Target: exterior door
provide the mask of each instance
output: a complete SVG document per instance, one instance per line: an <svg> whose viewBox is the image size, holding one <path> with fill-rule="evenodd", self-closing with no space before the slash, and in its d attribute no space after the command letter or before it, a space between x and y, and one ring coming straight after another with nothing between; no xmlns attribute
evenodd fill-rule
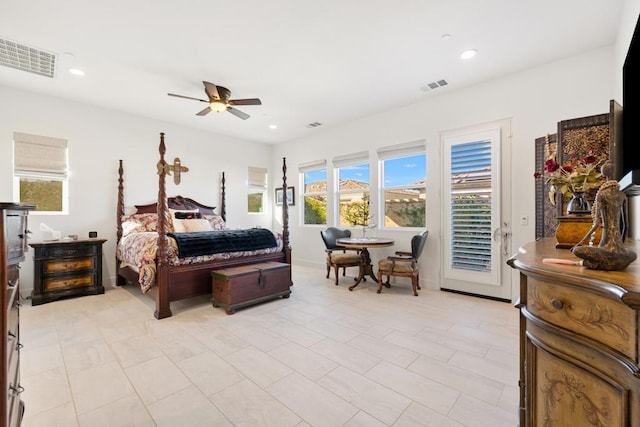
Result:
<svg viewBox="0 0 640 427"><path fill-rule="evenodd" d="M444 132L441 136L443 159L442 193L443 197L443 248L441 289L512 301L511 270L506 261L511 254L510 193L510 119L495 122L460 130Z"/></svg>

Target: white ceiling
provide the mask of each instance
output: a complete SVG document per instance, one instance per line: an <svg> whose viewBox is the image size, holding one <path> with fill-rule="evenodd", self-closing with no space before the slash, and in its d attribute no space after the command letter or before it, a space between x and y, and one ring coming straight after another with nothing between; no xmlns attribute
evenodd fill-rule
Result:
<svg viewBox="0 0 640 427"><path fill-rule="evenodd" d="M227 1L205 0L129 0L93 1L9 0L0 9L0 37L59 54L56 75L53 79L0 66L0 84L70 99L262 143L278 143L309 135L354 119L414 103L433 96L614 43L624 0L245 0ZM260 98L263 105L238 107L252 117L244 121L227 112L195 116L207 104L168 96L169 92L204 99L203 79L230 89L232 98ZM84 68L86 76L78 79L66 71L73 61ZM425 92L420 88L440 78L448 81L448 86ZM458 54L469 47L480 51L472 60L461 61ZM324 124L318 128L307 128L312 121ZM269 130L269 124L277 124L278 130ZM442 40L443 33L452 35L448 40Z"/></svg>

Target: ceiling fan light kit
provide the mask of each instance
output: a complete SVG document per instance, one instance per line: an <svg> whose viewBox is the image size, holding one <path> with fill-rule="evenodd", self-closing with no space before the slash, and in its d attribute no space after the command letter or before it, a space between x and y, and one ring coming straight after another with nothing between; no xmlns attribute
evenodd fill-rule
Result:
<svg viewBox="0 0 640 427"><path fill-rule="evenodd" d="M203 116L212 111L220 112L227 111L244 120L248 119L251 116L233 107L236 105L261 105L261 101L257 98L243 99L229 99L231 94L230 90L224 87L215 85L209 82L203 81L204 89L208 99L207 100L186 96L169 93L167 95L209 103L208 107L195 114L201 116Z"/></svg>

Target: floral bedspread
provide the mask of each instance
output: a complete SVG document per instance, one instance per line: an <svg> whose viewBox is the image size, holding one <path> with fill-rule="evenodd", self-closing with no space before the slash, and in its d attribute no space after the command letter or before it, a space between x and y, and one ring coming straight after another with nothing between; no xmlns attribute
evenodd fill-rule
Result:
<svg viewBox="0 0 640 427"><path fill-rule="evenodd" d="M156 269L155 263L157 246L158 232L135 232L122 237L116 249L116 256L122 266L129 266L135 268L139 274L139 283L143 293L148 292L155 283ZM278 233L274 233L277 243L277 247L252 251L224 253L202 256L182 258L177 257L178 252L177 245L174 239L169 237L168 256L170 265L179 265L203 263L208 261L225 259L277 252L283 250L283 245L282 236Z"/></svg>

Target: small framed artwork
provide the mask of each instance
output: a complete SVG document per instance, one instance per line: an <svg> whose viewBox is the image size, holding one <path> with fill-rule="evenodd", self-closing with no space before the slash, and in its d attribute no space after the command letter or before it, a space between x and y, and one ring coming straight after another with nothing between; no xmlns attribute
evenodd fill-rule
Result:
<svg viewBox="0 0 640 427"><path fill-rule="evenodd" d="M287 206L294 206L295 204L295 188L293 187L287 187ZM282 206L283 198L283 188L280 187L275 189L275 193L276 205L280 206L281 204Z"/></svg>

